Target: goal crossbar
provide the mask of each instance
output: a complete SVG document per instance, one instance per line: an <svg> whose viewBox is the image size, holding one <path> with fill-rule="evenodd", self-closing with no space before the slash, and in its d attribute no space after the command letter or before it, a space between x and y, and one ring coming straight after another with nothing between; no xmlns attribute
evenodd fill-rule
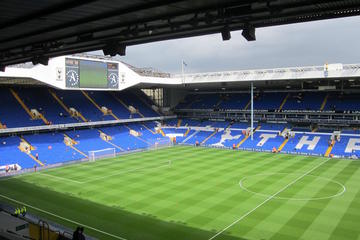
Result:
<svg viewBox="0 0 360 240"><path fill-rule="evenodd" d="M98 159L107 158L115 157L116 156L116 152L115 148L104 148L106 149L94 150L88 152L89 160L90 161L94 161Z"/></svg>

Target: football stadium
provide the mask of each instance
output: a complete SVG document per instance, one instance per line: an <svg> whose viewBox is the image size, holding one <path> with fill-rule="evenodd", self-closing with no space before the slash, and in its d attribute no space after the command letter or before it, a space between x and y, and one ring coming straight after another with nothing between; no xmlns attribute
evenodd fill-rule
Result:
<svg viewBox="0 0 360 240"><path fill-rule="evenodd" d="M245 40L254 41L255 28L359 15L360 5L358 1L278 1L137 1L133 3L102 1L34 1L12 12L5 10L16 2L4 1L0 6L4 16L0 28L5 33L0 38L0 239L23 239L46 240L65 239L136 240L272 240L309 239L360 240L360 64L326 63L321 65L239 70L185 73L186 62L182 61L182 73L176 74L132 66L114 55L124 55L127 46L162 40L219 33L224 41L230 40L232 31L241 30ZM81 32L79 25L92 23L91 34ZM88 54L94 50L103 50L104 55ZM69 16L69 20L58 22L59 16ZM47 19L41 24L33 24L40 18ZM122 25L114 25L120 18ZM76 10L80 15L71 15ZM123 27L127 32L118 32Z"/></svg>

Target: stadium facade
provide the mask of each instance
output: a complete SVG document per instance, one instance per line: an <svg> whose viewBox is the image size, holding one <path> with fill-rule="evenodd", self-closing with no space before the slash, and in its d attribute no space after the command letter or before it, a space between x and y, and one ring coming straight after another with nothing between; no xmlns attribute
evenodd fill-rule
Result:
<svg viewBox="0 0 360 240"><path fill-rule="evenodd" d="M0 176L8 177L30 171L38 171L70 164L106 158L105 164L110 164L114 156L170 146L174 144L249 151L318 156L328 158L348 158L357 159L360 155L360 106L358 98L360 87L360 64L328 64L316 66L171 75L150 69L140 69L111 58L81 54L50 59L48 66L41 65L23 64L7 67L5 72L0 73ZM168 159L155 168L170 167L172 159ZM69 180L76 184L87 183L79 180ZM178 151L191 151L185 147ZM119 175L115 169L111 175ZM94 179L102 179L108 176L100 176ZM66 179L56 176L59 181Z"/></svg>
<svg viewBox="0 0 360 240"><path fill-rule="evenodd" d="M159 142L173 141L179 144L186 144L259 151L266 151L334 157L348 157L357 158L360 154L360 147L358 87L357 83L360 76L360 64L327 64L319 66L234 71L173 75L153 76L119 61L106 57L82 55L73 55L51 59L48 66L25 64L8 67L0 76L2 80L1 97L3 104L0 115L1 153L1 168L4 173L7 166L15 166L19 169L32 168L89 158L90 152L113 148L118 153L148 148ZM154 90L162 90L155 100Z"/></svg>

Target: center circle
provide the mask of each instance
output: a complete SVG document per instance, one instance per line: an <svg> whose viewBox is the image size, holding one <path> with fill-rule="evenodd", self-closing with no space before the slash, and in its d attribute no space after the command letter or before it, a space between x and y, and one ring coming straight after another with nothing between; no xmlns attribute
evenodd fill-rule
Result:
<svg viewBox="0 0 360 240"><path fill-rule="evenodd" d="M304 201L317 200L321 200L333 198L340 196L346 191L346 187L339 182L325 177L308 174L302 177L303 173L265 173L263 174L258 174L244 177L239 181L239 185L241 189L250 193L260 196L283 200ZM306 192L305 196L294 197L280 196L288 191L292 192L296 191L297 188ZM302 182L301 181L307 181L312 183L304 187L297 185ZM322 186L324 194L320 195L315 191L320 190L315 186ZM266 186L274 184L274 188L270 189L271 192L266 192ZM291 180L283 179L284 175L290 176L294 176ZM311 193L315 193L314 197L306 197L306 195L310 195ZM290 183L300 177L302 178L292 184ZM297 194L301 193L298 190ZM277 194L276 194L278 190L280 192ZM265 186L265 189L262 187Z"/></svg>

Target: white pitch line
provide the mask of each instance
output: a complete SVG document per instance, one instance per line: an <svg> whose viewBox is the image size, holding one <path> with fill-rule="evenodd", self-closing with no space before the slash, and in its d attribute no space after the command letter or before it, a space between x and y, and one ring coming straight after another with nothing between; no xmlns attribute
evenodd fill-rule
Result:
<svg viewBox="0 0 360 240"><path fill-rule="evenodd" d="M38 211L63 220L77 225L86 227L86 228L111 237L122 240L127 240L127 239L110 233L103 231L87 225L74 221L47 211L33 206L6 196L1 194L0 193L0 197L11 201L16 203Z"/></svg>
<svg viewBox="0 0 360 240"><path fill-rule="evenodd" d="M310 173L324 164L330 160L330 157L329 159L323 162L322 162L313 168L306 172L302 175L294 180L288 184L272 195L270 196L257 206L251 210L246 213L238 219L233 222L229 225L214 235L210 238L207 240L213 240L225 231L245 218L253 212L271 200L279 194L284 191L292 185Z"/></svg>
<svg viewBox="0 0 360 240"><path fill-rule="evenodd" d="M67 181L73 182L78 184L82 184L83 182L71 179L65 178L58 176L53 175L41 172L38 172L38 174L46 176L51 177L62 180Z"/></svg>

